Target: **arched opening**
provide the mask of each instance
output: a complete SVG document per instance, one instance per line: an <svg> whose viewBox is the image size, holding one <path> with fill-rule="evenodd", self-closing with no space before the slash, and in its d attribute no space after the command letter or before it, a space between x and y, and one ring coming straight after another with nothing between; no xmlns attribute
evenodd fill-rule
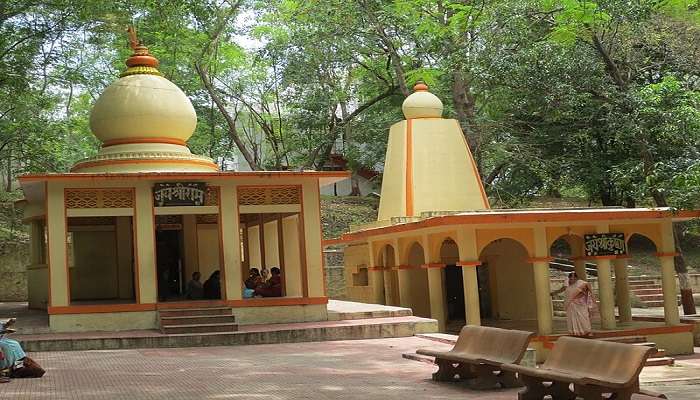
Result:
<svg viewBox="0 0 700 400"><path fill-rule="evenodd" d="M550 263L550 276L555 287L559 287L566 282L567 276L570 272L576 272L580 275L579 279L587 280L587 274L582 276L582 271L585 272L585 266L580 271L576 271L574 258L582 256L583 240L581 237L573 235L563 235L555 240L551 245L549 250L549 254L553 259ZM582 259L578 262L584 262ZM592 268L596 267L592 264Z"/></svg>
<svg viewBox="0 0 700 400"><path fill-rule="evenodd" d="M522 321L536 319L536 311L535 292L532 266L528 261L528 253L525 247L514 239L504 238L489 243L481 252L479 258L482 264L477 269L477 274L479 289L480 310L482 318L489 319Z"/></svg>
<svg viewBox="0 0 700 400"><path fill-rule="evenodd" d="M465 308L462 268L456 265L459 261L459 250L457 245L452 239L448 238L441 243L439 252L441 263L445 265L444 273L445 283L445 291L447 314L447 331L459 330L464 325L466 317Z"/></svg>
<svg viewBox="0 0 700 400"><path fill-rule="evenodd" d="M379 265L384 268L384 296L386 305L399 306L398 272L395 270L396 264L394 254L395 254L393 246L386 244L388 245L383 246L379 254Z"/></svg>
<svg viewBox="0 0 700 400"><path fill-rule="evenodd" d="M630 300L630 306L638 308L657 307L663 307L663 289L651 277L660 275L661 267L660 261L656 254L657 250L656 244L649 238L641 234L634 233L628 238L627 245L627 253L629 257L627 265L628 285Z"/></svg>
<svg viewBox="0 0 700 400"><path fill-rule="evenodd" d="M408 302L414 315L430 318L429 286L427 270L421 267L425 262L424 251L422 247L419 243L413 243L408 250L408 266L410 266L406 274L410 296Z"/></svg>

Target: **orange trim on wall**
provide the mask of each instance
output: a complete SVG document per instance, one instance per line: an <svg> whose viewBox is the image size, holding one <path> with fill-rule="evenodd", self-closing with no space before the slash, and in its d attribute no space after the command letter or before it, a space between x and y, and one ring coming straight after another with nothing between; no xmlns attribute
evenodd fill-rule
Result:
<svg viewBox="0 0 700 400"><path fill-rule="evenodd" d="M419 265L415 265L417 266L411 265L399 265L395 267L392 267L396 269L397 270L406 270L415 269L419 269L422 267Z"/></svg>
<svg viewBox="0 0 700 400"><path fill-rule="evenodd" d="M413 216L414 212L413 175L413 153L412 130L413 122L411 118L407 120L406 143L406 183L406 191L405 216Z"/></svg>
<svg viewBox="0 0 700 400"><path fill-rule="evenodd" d="M76 305L52 307L48 307L48 314L52 315L69 314L79 314L102 313L127 312L152 311L156 310L156 306L153 302L148 304L110 304L88 305Z"/></svg>
<svg viewBox="0 0 700 400"><path fill-rule="evenodd" d="M328 302L328 297L292 297L288 298L280 297L275 298L257 298L237 300L230 300L226 301L226 304L232 307L253 307L276 306L308 305L327 304Z"/></svg>
<svg viewBox="0 0 700 400"><path fill-rule="evenodd" d="M108 147L116 145L132 144L153 143L172 144L177 145L186 146L186 142L180 139L163 137L144 137L140 138L116 139L104 141L101 147Z"/></svg>
<svg viewBox="0 0 700 400"><path fill-rule="evenodd" d="M367 268L369 271L383 271L385 268L382 266L376 266Z"/></svg>
<svg viewBox="0 0 700 400"><path fill-rule="evenodd" d="M193 301L186 301L164 302L158 302L156 305L156 309L161 310L175 309L194 308L219 307L227 305L226 300L197 300Z"/></svg>
<svg viewBox="0 0 700 400"><path fill-rule="evenodd" d="M436 269L445 268L446 266L446 264L436 263L431 263L427 264L424 264L420 266L420 268L427 269Z"/></svg>
<svg viewBox="0 0 700 400"><path fill-rule="evenodd" d="M19 182L27 182L53 180L85 180L104 179L108 180L139 179L145 179L149 180L158 179L209 179L243 177L246 178L266 178L270 177L289 178L308 178L312 179L329 178L346 179L351 177L351 173L347 171L240 171L236 172L230 171L192 172L176 172L165 171L161 172L118 172L110 173L104 172L66 173L30 174L26 174L18 177Z"/></svg>
<svg viewBox="0 0 700 400"><path fill-rule="evenodd" d="M675 257L680 255L680 253L676 252L658 252L654 255L656 255L656 257Z"/></svg>
<svg viewBox="0 0 700 400"><path fill-rule="evenodd" d="M212 162L203 160L162 159L133 159L125 160L120 159L116 160L106 160L90 161L78 164L71 168L71 173L82 169L100 166L112 165L135 164L165 164L188 165L192 165L212 167L214 170L218 170L218 165Z"/></svg>
<svg viewBox="0 0 700 400"><path fill-rule="evenodd" d="M477 260L475 261L460 261L456 263L457 266L464 267L476 267L481 265L482 263L481 261Z"/></svg>

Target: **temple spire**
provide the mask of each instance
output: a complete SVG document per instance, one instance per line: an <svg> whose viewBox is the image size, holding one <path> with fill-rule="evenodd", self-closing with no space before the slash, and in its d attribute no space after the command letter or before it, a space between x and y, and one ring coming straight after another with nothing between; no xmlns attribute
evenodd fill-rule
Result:
<svg viewBox="0 0 700 400"><path fill-rule="evenodd" d="M130 46L133 51L131 56L126 60L127 70L123 72L120 76L121 77L138 74L147 74L160 76L161 74L157 68L159 66L159 62L155 57L151 55L147 47L142 45L137 36L135 27L129 26L127 30L128 33Z"/></svg>

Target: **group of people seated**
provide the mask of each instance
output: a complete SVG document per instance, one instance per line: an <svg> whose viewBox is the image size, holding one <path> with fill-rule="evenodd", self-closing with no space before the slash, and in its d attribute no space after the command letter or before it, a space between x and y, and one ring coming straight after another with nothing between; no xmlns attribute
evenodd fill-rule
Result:
<svg viewBox="0 0 700 400"><path fill-rule="evenodd" d="M248 278L244 281L245 286L243 293L243 298L262 297L282 297L282 283L281 272L278 267L272 267L270 270L271 277L267 278L267 269L263 267L262 273L256 268L250 268Z"/></svg>
<svg viewBox="0 0 700 400"><path fill-rule="evenodd" d="M6 337L6 335L15 332L10 327L16 322L16 318L11 318L4 322L0 321L0 383L8 382L12 378L31 378L44 376L45 372L38 363L26 355L19 342Z"/></svg>
<svg viewBox="0 0 700 400"><path fill-rule="evenodd" d="M245 287L243 291L243 298L264 297L282 297L282 281L280 268L276 267L272 267L269 271L265 268L261 271L256 268L251 268L248 277L245 281ZM193 272L191 280L188 282L185 294L187 299L191 300L214 299L221 299L221 294L220 271L216 270L203 284L201 281L201 272Z"/></svg>
<svg viewBox="0 0 700 400"><path fill-rule="evenodd" d="M191 300L214 299L221 299L221 294L220 271L216 269L204 283L200 282L201 277L201 273L197 271L192 273L192 279L188 282L186 292L186 298Z"/></svg>

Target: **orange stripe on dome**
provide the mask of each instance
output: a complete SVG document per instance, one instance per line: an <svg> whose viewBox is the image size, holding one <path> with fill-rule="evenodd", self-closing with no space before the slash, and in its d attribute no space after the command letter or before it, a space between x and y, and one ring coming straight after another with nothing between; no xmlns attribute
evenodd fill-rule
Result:
<svg viewBox="0 0 700 400"><path fill-rule="evenodd" d="M71 168L71 172L78 172L82 169L100 166L114 165L131 164L169 164L192 165L205 166L210 167L217 171L218 171L218 165L210 161L198 160L163 159L135 159L131 160L104 160L81 163Z"/></svg>
<svg viewBox="0 0 700 400"><path fill-rule="evenodd" d="M186 142L182 139L162 137L143 137L139 138L114 139L105 141L102 145L103 148L117 145L134 144L152 143L165 144L172 144L177 145L186 146Z"/></svg>

